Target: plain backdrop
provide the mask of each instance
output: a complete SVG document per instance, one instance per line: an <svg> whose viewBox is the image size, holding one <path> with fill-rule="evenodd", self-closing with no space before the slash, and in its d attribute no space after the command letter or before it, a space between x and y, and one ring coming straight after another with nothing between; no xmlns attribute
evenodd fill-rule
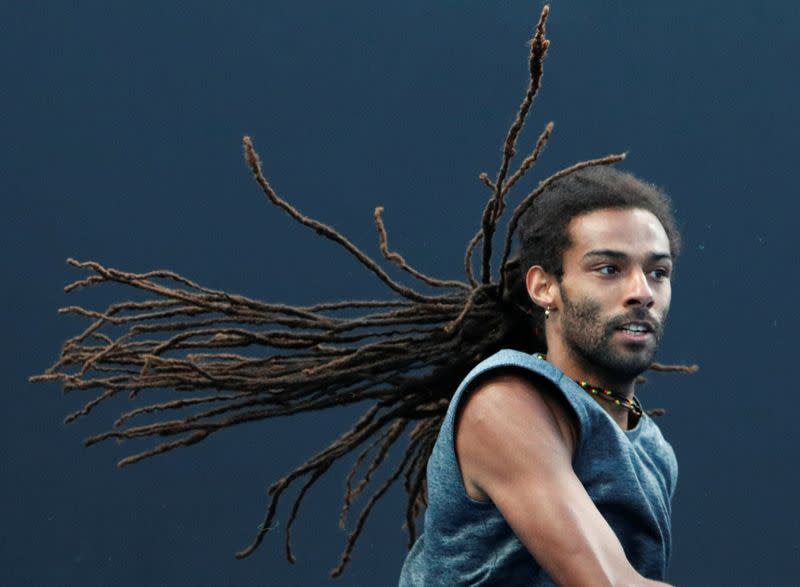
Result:
<svg viewBox="0 0 800 587"><path fill-rule="evenodd" d="M130 294L112 286L66 295L61 287L84 275L63 262L69 256L132 271L169 268L206 285L273 302L300 303L387 295L381 284L347 256L267 203L241 160L241 135L252 135L275 188L304 212L333 225L370 253L379 256L371 214L382 204L392 246L423 271L447 278L461 278L464 246L477 228L487 193L476 176L498 170L501 144L527 84L527 45L542 4L528 1L410 0L399 2L269 0L260 2L4 2L0 8L0 192L4 201L0 218L3 424L0 428L0 583L7 585L395 585L406 550L403 488L393 489L375 511L343 577L332 583L326 578L346 542L337 520L347 462L331 470L307 498L294 532L297 565L283 559L284 501L275 532L244 562L232 556L254 536L267 503L266 487L351 426L352 410L257 423L221 433L203 443L120 470L114 463L144 445L107 443L84 449L81 439L108 428L125 403L112 404L69 426L62 420L89 396L61 394L59 385L26 382L56 360L62 342L84 328L84 320L56 315L57 308L76 303L99 309ZM640 392L645 405L669 410L659 423L680 458L680 481L674 504L674 554L668 578L678 585L795 585L800 571L797 447L797 194L800 4L790 1L556 2L552 8L544 83L519 148L527 153L546 121L555 121L553 139L517 197L545 176L577 160L625 150L630 155L622 167L663 187L672 195L686 245L675 275L673 305L660 360L701 364L697 375L654 375Z"/></svg>

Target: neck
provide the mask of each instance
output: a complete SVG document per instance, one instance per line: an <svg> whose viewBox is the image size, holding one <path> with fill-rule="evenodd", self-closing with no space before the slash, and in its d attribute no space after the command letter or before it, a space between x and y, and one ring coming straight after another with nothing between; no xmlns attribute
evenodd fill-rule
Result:
<svg viewBox="0 0 800 587"><path fill-rule="evenodd" d="M596 386L611 389L631 400L635 392L635 377L625 376L620 376L588 362L571 350L563 345L557 342L548 345L547 360L556 366L573 380L585 381Z"/></svg>
<svg viewBox="0 0 800 587"><path fill-rule="evenodd" d="M575 356L574 352L560 344L556 343L548 346L547 360L558 368L573 380L586 382L593 386L610 389L628 399L632 399L635 392L635 378L623 377L616 376ZM624 429L629 429L633 424L630 419L631 414L628 410L612 403L595 397L598 404Z"/></svg>

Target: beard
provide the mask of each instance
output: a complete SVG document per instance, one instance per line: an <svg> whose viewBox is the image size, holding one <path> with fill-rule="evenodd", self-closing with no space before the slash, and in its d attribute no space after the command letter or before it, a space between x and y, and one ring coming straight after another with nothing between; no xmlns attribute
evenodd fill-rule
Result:
<svg viewBox="0 0 800 587"><path fill-rule="evenodd" d="M663 322L666 318L666 309L660 321L646 309L641 307L634 308L623 314L603 319L600 304L590 299L570 300L562 285L561 292L563 307L561 321L565 345L573 355L585 368L599 373L612 380L631 380L649 368L654 358L663 334ZM619 327L629 321L649 321L653 326L652 339L640 342L616 343L612 340Z"/></svg>

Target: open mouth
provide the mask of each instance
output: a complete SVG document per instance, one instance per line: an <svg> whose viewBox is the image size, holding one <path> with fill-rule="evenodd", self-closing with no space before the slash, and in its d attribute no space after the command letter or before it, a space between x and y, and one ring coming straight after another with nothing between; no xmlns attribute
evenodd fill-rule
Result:
<svg viewBox="0 0 800 587"><path fill-rule="evenodd" d="M616 329L628 335L641 337L652 334L654 330L653 326L647 322L629 322Z"/></svg>

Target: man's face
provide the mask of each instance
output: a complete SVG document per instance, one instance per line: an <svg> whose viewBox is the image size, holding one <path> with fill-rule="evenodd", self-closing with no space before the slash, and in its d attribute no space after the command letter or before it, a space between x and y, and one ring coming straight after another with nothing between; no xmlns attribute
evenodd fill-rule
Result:
<svg viewBox="0 0 800 587"><path fill-rule="evenodd" d="M661 337L670 302L672 262L668 237L663 227L653 214L641 209L602 209L575 217L567 226L572 244L564 253L564 274L559 288L561 300L560 331L565 347L576 360L589 370L598 370L613 378L630 379L647 369L652 362Z"/></svg>

